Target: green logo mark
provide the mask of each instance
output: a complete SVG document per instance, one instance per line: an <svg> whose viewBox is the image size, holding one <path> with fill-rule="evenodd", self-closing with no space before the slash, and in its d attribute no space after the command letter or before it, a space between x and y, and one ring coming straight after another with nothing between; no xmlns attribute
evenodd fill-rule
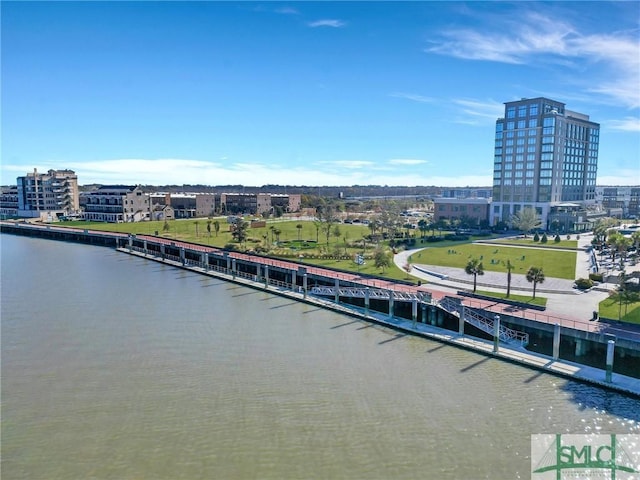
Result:
<svg viewBox="0 0 640 480"><path fill-rule="evenodd" d="M640 443L640 435L622 435L618 437L614 434L608 435L565 435L565 441L563 445L563 435L556 434L550 444L548 435L532 435L532 474L537 474L533 479L544 478L551 479L552 477L539 475L554 471L556 480L561 480L565 478L576 478L579 469L582 475L596 475L600 478L615 480L617 472L625 472L617 478L626 478L625 473L640 473L638 462ZM622 443L619 437L633 441Z"/></svg>

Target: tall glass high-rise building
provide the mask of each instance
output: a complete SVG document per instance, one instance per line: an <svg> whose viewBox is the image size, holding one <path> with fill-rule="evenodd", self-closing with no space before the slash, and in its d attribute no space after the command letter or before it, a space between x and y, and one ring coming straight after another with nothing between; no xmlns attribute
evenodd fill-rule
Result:
<svg viewBox="0 0 640 480"><path fill-rule="evenodd" d="M505 103L505 115L496 121L494 162L493 197L489 221L494 225L501 221L508 222L513 214L526 207L535 208L542 219L542 227L547 229L547 218L551 207L566 205L582 205L595 202L595 194L600 125L589 120L590 116L565 109L565 103L541 97Z"/></svg>

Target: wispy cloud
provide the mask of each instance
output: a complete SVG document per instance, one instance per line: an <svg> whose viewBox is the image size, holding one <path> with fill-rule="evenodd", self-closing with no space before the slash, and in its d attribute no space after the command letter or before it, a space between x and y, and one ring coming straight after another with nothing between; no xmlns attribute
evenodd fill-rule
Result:
<svg viewBox="0 0 640 480"><path fill-rule="evenodd" d="M325 27L340 28L346 26L346 22L338 19L323 19L307 23L308 26L313 28L320 27Z"/></svg>
<svg viewBox="0 0 640 480"><path fill-rule="evenodd" d="M400 98L423 103L430 103L434 101L433 98L420 95L416 94L404 93L400 92L397 92L390 94L391 97Z"/></svg>
<svg viewBox="0 0 640 480"><path fill-rule="evenodd" d="M640 132L640 118L636 117L627 117L621 120L613 120L606 123L606 125L612 129L617 130L635 132Z"/></svg>
<svg viewBox="0 0 640 480"><path fill-rule="evenodd" d="M392 165L399 165L412 166L430 163L426 160L418 159L392 159L387 162Z"/></svg>
<svg viewBox="0 0 640 480"><path fill-rule="evenodd" d="M496 119L504 115L504 104L493 100L483 101L468 99L453 99L452 103L458 106L460 110L459 115L463 115L455 120L456 123L475 126L478 125L485 125L490 122L495 122Z"/></svg>
<svg viewBox="0 0 640 480"><path fill-rule="evenodd" d="M635 170L630 169L626 170L622 169L615 172L610 172L610 174L604 175L598 175L598 179L597 181L598 185L610 185L629 186L633 186L638 185L639 179L639 174L637 169Z"/></svg>
<svg viewBox="0 0 640 480"><path fill-rule="evenodd" d="M329 161L319 162L320 165L326 165L335 167L340 168L353 170L356 169L367 169L375 166L374 162L363 160L338 160L336 161Z"/></svg>
<svg viewBox="0 0 640 480"><path fill-rule="evenodd" d="M441 32L442 39L432 41L426 52L472 60L482 60L514 64L549 63L561 64L572 71L580 70L583 78L585 70L591 68L588 82L583 88L587 91L604 95L629 108L640 108L640 44L637 39L637 32L582 33L570 23L529 10L514 21L510 17L498 18L492 17L492 27L486 30L472 29L452 29Z"/></svg>
<svg viewBox="0 0 640 480"><path fill-rule="evenodd" d="M469 115L481 117L489 118L495 121L496 118L504 114L504 104L502 103L491 100L487 101L482 101L467 99L454 99L453 102L463 108L463 112Z"/></svg>
<svg viewBox="0 0 640 480"><path fill-rule="evenodd" d="M299 15L300 13L299 11L294 8L290 7L283 7L275 10L275 12L280 14L287 15Z"/></svg>

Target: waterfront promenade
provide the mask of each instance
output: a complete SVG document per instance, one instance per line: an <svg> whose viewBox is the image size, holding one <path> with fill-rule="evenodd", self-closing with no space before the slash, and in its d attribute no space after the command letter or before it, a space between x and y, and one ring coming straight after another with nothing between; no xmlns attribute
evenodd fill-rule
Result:
<svg viewBox="0 0 640 480"><path fill-rule="evenodd" d="M228 255L230 259L240 260L295 271L302 265L295 262L231 251L147 235L134 236L94 232L100 239L111 238L113 247L119 246L129 253L206 274L217 276L256 288L267 288L264 282L237 277L170 259L161 259L157 254L137 252L127 246L133 238L140 242L146 242L184 249L194 252ZM502 314L548 324L604 335L614 335L618 338L640 343L640 329L624 325L613 325L601 322L586 321L581 318L524 308L498 302L464 297L460 297L463 305L497 314ZM310 298L306 293L284 287L278 288L269 287L270 291L320 305L341 312L384 324L414 334L424 335L463 347L491 354L491 343L424 324L372 312L359 313L357 307L345 306L317 297ZM514 362L625 392L640 396L640 380L614 373L613 384L604 383L604 370L560 360L554 360L547 356L500 346L500 356ZM445 297L454 295L452 286L438 287L397 282L319 267L303 265L309 274L336 279L372 288L417 294L428 292L436 303ZM34 232L71 232L66 228L35 226L18 226ZM75 229L79 235L89 236L94 233L87 230Z"/></svg>

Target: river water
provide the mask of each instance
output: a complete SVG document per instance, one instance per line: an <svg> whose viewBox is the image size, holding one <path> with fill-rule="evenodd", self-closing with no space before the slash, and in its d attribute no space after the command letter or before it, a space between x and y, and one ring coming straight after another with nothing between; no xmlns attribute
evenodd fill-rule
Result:
<svg viewBox="0 0 640 480"><path fill-rule="evenodd" d="M2 479L395 479L510 479L531 477L530 435L542 433L640 433L640 401L423 339L415 338L284 298L145 260L104 248L4 235L0 235L2 315Z"/></svg>

